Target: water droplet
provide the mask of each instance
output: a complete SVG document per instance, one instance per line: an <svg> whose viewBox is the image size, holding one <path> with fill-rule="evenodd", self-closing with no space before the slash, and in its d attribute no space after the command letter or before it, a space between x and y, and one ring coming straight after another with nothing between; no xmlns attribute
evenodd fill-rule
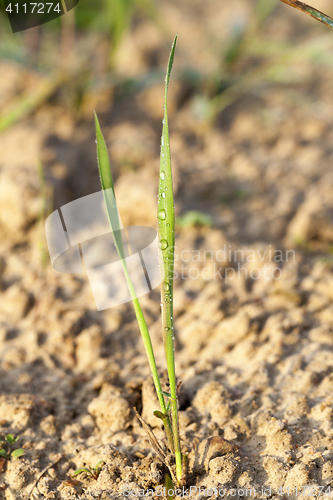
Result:
<svg viewBox="0 0 333 500"><path fill-rule="evenodd" d="M170 287L168 283L166 282L164 282L164 287L165 291L169 291Z"/></svg>
<svg viewBox="0 0 333 500"><path fill-rule="evenodd" d="M161 250L165 250L168 246L168 242L166 240L162 239L159 243L159 247Z"/></svg>
<svg viewBox="0 0 333 500"><path fill-rule="evenodd" d="M157 215L159 219L164 220L166 219L166 213L164 209L162 209L158 211Z"/></svg>
<svg viewBox="0 0 333 500"><path fill-rule="evenodd" d="M169 327L165 327L165 331L169 331L171 329Z"/></svg>
<svg viewBox="0 0 333 500"><path fill-rule="evenodd" d="M167 191L167 187L165 187L165 191Z"/></svg>
<svg viewBox="0 0 333 500"><path fill-rule="evenodd" d="M162 134L161 141L161 145L164 146L164 138Z"/></svg>
<svg viewBox="0 0 333 500"><path fill-rule="evenodd" d="M165 173L166 172L162 171L160 173L160 178L161 180L165 180Z"/></svg>
<svg viewBox="0 0 333 500"><path fill-rule="evenodd" d="M162 194L162 198L165 199L165 195L166 196L164 192Z"/></svg>

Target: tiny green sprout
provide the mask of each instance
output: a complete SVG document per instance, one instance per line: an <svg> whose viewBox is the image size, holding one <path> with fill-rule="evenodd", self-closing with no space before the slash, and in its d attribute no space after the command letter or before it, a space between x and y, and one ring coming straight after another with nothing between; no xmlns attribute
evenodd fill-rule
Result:
<svg viewBox="0 0 333 500"><path fill-rule="evenodd" d="M182 215L176 218L176 225L180 227L185 227L202 226L213 227L213 221L211 217L197 210L192 210L194 211L189 211Z"/></svg>
<svg viewBox="0 0 333 500"><path fill-rule="evenodd" d="M105 462L103 461L99 461L94 468L88 467L90 468L81 468L75 471L74 476L77 476L78 474L85 473L83 472L90 474L96 481L98 478L102 468L102 463L104 466Z"/></svg>
<svg viewBox="0 0 333 500"><path fill-rule="evenodd" d="M16 438L11 434L7 434L9 435L6 435L5 439L10 445L13 444L18 441L19 437L18 435Z"/></svg>
<svg viewBox="0 0 333 500"><path fill-rule="evenodd" d="M7 434L4 439L0 441L0 457L4 458L9 459L10 457L17 458L25 454L25 451L22 449L16 449L10 452L10 450L11 446L17 442L19 438L19 436L15 437L11 434Z"/></svg>

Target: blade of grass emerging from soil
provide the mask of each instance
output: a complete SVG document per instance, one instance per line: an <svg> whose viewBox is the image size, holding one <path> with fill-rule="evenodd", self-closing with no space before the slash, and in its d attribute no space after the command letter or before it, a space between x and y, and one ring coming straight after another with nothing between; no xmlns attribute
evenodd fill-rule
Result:
<svg viewBox="0 0 333 500"><path fill-rule="evenodd" d="M165 414L167 410L156 365L152 344L146 322L140 304L138 300L127 268L124 249L120 227L120 223L114 190L114 186L108 152L104 138L102 134L97 116L95 113L95 119L97 143L97 156L100 176L104 199L106 205L109 221L117 251L122 263L123 269L131 297L139 327L146 351L152 375L162 412Z"/></svg>
<svg viewBox="0 0 333 500"><path fill-rule="evenodd" d="M158 226L160 257L160 266L162 278L161 295L161 308L163 336L170 388L170 399L176 466L176 475L179 482L182 476L182 459L180 447L178 414L176 389L177 389L175 370L174 347L173 304L173 285L175 229L174 201L173 196L172 176L170 152L168 123L167 100L169 83L173 62L175 49L177 40L177 35L173 43L168 64L165 82L165 92L164 113L161 143L160 168L158 202Z"/></svg>

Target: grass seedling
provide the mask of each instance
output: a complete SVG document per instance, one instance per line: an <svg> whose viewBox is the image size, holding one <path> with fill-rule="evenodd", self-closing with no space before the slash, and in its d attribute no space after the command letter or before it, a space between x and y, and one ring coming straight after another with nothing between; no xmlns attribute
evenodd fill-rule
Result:
<svg viewBox="0 0 333 500"><path fill-rule="evenodd" d="M25 454L25 451L22 449L16 449L12 451L11 450L12 445L13 445L18 441L19 437L19 436L15 437L11 434L7 434L4 438L5 439L0 441L0 457L7 459L11 457L16 458L21 456Z"/></svg>
<svg viewBox="0 0 333 500"><path fill-rule="evenodd" d="M160 168L159 181L158 206L158 230L160 254L160 265L162 281L161 292L161 312L163 337L170 388L170 395L168 395L171 407L172 421L172 429L174 441L174 447L176 466L176 475L179 482L182 476L182 457L180 447L178 415L177 400L177 385L175 372L174 345L173 297L174 252L175 238L175 220L172 175L168 123L167 102L168 89L174 57L175 48L177 40L177 35L172 46L168 64L165 85L164 113L161 143Z"/></svg>
<svg viewBox="0 0 333 500"><path fill-rule="evenodd" d="M170 392L163 392L157 369L151 340L145 319L128 271L120 228L120 223L114 193L114 187L107 148L96 116L97 155L102 188L110 225L113 235L116 248L121 262L147 355L161 410L154 412L155 416L163 420L171 452L174 453L176 468L175 474L168 459L148 425L138 416L147 431L151 443L160 458L169 468L173 480L178 484L182 480L183 472L182 456L180 447L178 413L177 402L177 387L175 371L174 349L173 300L174 238L175 221L169 139L167 105L167 96L177 37L173 43L167 68L165 83L165 96L163 126L162 131L159 185L158 218L158 231L162 279L161 296L161 308L163 337L169 381Z"/></svg>
<svg viewBox="0 0 333 500"><path fill-rule="evenodd" d="M75 471L74 476L76 476L82 473L87 473L91 475L95 480L97 480L101 471L102 467L102 463L104 466L105 462L103 461L99 461L95 466L94 468L88 467L90 468L81 468Z"/></svg>

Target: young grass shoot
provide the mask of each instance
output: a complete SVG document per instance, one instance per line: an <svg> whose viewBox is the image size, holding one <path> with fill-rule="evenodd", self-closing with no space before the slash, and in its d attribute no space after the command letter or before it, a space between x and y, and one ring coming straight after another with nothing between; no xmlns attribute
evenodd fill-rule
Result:
<svg viewBox="0 0 333 500"><path fill-rule="evenodd" d="M169 469L174 482L179 484L183 478L183 460L180 447L177 393L177 385L175 371L174 343L173 308L173 284L175 225L174 207L167 110L167 95L177 39L177 35L173 43L169 59L165 81L165 92L164 113L161 146L158 204L158 224L159 256L162 282L161 291L161 310L163 338L169 382L170 392L163 391L158 373L151 341L145 318L135 291L126 262L125 253L115 195L109 157L106 145L97 117L95 115L97 143L97 154L101 183L109 221L115 244L122 266L148 359L161 410L157 410L153 413L163 421L169 445L170 452L174 454L175 464L175 471L167 456L159 444L150 428L139 415L140 420L148 434L151 443L160 458Z"/></svg>
<svg viewBox="0 0 333 500"><path fill-rule="evenodd" d="M25 454L25 452L23 449L19 449L11 450L11 447L19 440L19 436L15 437L11 434L7 434L2 441L1 439L0 442L0 457L7 459L11 458L9 457L17 458Z"/></svg>

